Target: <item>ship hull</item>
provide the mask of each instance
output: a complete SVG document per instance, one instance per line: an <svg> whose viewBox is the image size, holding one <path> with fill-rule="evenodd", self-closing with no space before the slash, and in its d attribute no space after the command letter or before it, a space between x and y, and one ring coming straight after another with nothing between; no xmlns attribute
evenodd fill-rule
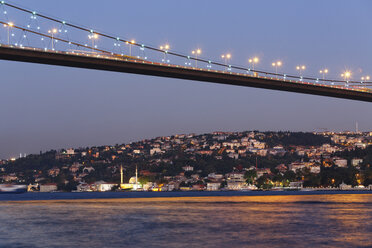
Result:
<svg viewBox="0 0 372 248"><path fill-rule="evenodd" d="M25 185L8 185L0 184L0 194L19 194L27 192L27 186Z"/></svg>

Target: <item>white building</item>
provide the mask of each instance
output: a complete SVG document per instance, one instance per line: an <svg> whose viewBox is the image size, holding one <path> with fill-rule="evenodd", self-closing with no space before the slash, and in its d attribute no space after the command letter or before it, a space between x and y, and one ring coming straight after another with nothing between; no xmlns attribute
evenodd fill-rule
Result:
<svg viewBox="0 0 372 248"><path fill-rule="evenodd" d="M347 166L347 160L345 159L335 159L334 162L336 166L346 168Z"/></svg>
<svg viewBox="0 0 372 248"><path fill-rule="evenodd" d="M263 142L255 141L254 143L253 141L253 146L256 148L260 149L264 149L266 146L267 145Z"/></svg>
<svg viewBox="0 0 372 248"><path fill-rule="evenodd" d="M352 166L356 166L360 165L363 161L363 159L358 158L354 158L354 160L353 158L351 162Z"/></svg>
<svg viewBox="0 0 372 248"><path fill-rule="evenodd" d="M227 174L226 173L226 178L227 180L240 181L245 181L244 178L244 173L242 172L232 172Z"/></svg>
<svg viewBox="0 0 372 248"><path fill-rule="evenodd" d="M223 176L222 174L210 173L209 175L208 173L208 178L214 180L220 180L224 177Z"/></svg>
<svg viewBox="0 0 372 248"><path fill-rule="evenodd" d="M294 162L288 165L290 171L291 169L293 172L297 172L295 171L300 170L306 167L306 163L302 162Z"/></svg>
<svg viewBox="0 0 372 248"><path fill-rule="evenodd" d="M151 155L162 153L162 150L159 148L154 148L150 149L150 155L153 156Z"/></svg>
<svg viewBox="0 0 372 248"><path fill-rule="evenodd" d="M107 191L111 191L113 187L117 186L117 184L113 183L108 183L101 181L95 183L96 185L96 189L101 192Z"/></svg>
<svg viewBox="0 0 372 248"><path fill-rule="evenodd" d="M40 192L52 192L57 191L57 184L53 183L49 183L49 184L40 185Z"/></svg>
<svg viewBox="0 0 372 248"><path fill-rule="evenodd" d="M194 168L191 166L185 166L181 168L185 171L193 171Z"/></svg>
<svg viewBox="0 0 372 248"><path fill-rule="evenodd" d="M319 174L321 170L321 169L319 165L314 165L310 167L310 172L315 174Z"/></svg>
<svg viewBox="0 0 372 248"><path fill-rule="evenodd" d="M226 174L227 188L230 190L239 190L243 188L246 184L243 172L234 172Z"/></svg>
<svg viewBox="0 0 372 248"><path fill-rule="evenodd" d="M74 149L70 148L71 149L67 149L66 152L67 155L75 155L75 153Z"/></svg>
<svg viewBox="0 0 372 248"><path fill-rule="evenodd" d="M228 181L227 182L227 189L232 190L240 190L245 187L246 183L244 182Z"/></svg>
<svg viewBox="0 0 372 248"><path fill-rule="evenodd" d="M214 182L211 182L207 183L207 191L216 191L220 189L220 187L221 183Z"/></svg>

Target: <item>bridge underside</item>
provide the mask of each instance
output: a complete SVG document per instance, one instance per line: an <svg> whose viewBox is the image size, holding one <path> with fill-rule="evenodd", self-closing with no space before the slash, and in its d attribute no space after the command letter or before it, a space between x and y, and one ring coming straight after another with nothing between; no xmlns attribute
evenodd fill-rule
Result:
<svg viewBox="0 0 372 248"><path fill-rule="evenodd" d="M211 71L186 68L179 66L171 66L154 64L147 62L138 62L99 58L89 56L52 52L47 52L40 50L23 49L4 47L0 47L0 59L7 60L26 62L82 68L111 71L156 76L200 81L240 86L277 90L340 98L363 101L368 102L372 102L372 93L334 88L311 84L303 84L292 82L259 77L250 77L242 75L231 74L227 72L225 73L219 73Z"/></svg>

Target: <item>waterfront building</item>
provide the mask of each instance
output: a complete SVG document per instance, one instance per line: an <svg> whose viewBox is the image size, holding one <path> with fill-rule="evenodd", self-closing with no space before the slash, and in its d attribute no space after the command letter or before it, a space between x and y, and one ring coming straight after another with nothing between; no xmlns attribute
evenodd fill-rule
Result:
<svg viewBox="0 0 372 248"><path fill-rule="evenodd" d="M339 188L342 190L348 190L352 189L352 186L350 185L348 185L343 182L339 185Z"/></svg>
<svg viewBox="0 0 372 248"><path fill-rule="evenodd" d="M48 183L50 184L46 184L40 185L40 192L52 192L57 191L57 184L53 183Z"/></svg>
<svg viewBox="0 0 372 248"><path fill-rule="evenodd" d="M289 187L295 189L299 189L303 188L303 182L301 181L297 181L299 182L291 182L289 183Z"/></svg>
<svg viewBox="0 0 372 248"><path fill-rule="evenodd" d="M109 183L103 182L101 183L100 183L96 186L98 186L97 189L98 191L102 192L106 191L110 191L116 186L118 185L115 183Z"/></svg>
<svg viewBox="0 0 372 248"><path fill-rule="evenodd" d="M207 191L216 191L220 189L221 183L219 182L210 182L208 183L207 184Z"/></svg>
<svg viewBox="0 0 372 248"><path fill-rule="evenodd" d="M201 191L205 189L205 186L202 184L195 184L193 185L192 186L192 190Z"/></svg>
<svg viewBox="0 0 372 248"><path fill-rule="evenodd" d="M239 190L243 188L246 184L244 176L244 172L232 172L227 174L226 175L227 189L232 190Z"/></svg>
<svg viewBox="0 0 372 248"><path fill-rule="evenodd" d="M91 186L90 184L84 183L83 182L78 185L77 186L77 191L79 192L83 192L92 191Z"/></svg>

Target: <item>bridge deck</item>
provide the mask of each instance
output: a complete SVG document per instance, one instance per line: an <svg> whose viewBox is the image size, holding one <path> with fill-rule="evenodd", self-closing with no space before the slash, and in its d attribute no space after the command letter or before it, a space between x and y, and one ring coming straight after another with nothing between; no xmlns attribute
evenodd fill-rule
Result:
<svg viewBox="0 0 372 248"><path fill-rule="evenodd" d="M346 88L338 86L324 85L271 78L250 76L246 74L225 72L205 69L185 67L181 66L156 63L142 60L130 59L128 58L124 59L101 55L99 57L91 55L65 52L57 52L28 48L17 48L5 46L0 46L0 59L7 60L73 67L120 72L183 79L233 85L259 88L301 93L363 101L368 102L372 102L372 92L367 90Z"/></svg>

